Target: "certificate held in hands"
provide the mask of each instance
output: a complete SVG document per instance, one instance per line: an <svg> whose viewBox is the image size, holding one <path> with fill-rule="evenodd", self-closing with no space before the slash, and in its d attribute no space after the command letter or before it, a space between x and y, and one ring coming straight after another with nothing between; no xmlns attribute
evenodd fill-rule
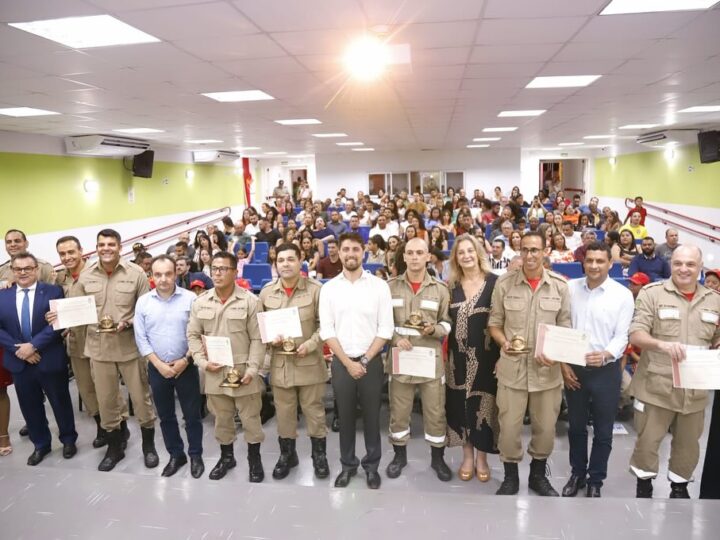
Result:
<svg viewBox="0 0 720 540"><path fill-rule="evenodd" d="M403 350L397 347L392 348L392 373L395 375L406 375L434 379L436 367L435 351L433 348L417 346L408 351Z"/></svg>
<svg viewBox="0 0 720 540"><path fill-rule="evenodd" d="M672 365L673 381L673 387L678 388L704 390L720 389L720 350L715 350L699 349L687 348L685 361L679 362L673 361Z"/></svg>
<svg viewBox="0 0 720 540"><path fill-rule="evenodd" d="M262 343L271 343L278 337L291 338L302 337L302 329L298 310L297 306L287 308L258 312L257 317Z"/></svg>
<svg viewBox="0 0 720 540"><path fill-rule="evenodd" d="M53 299L49 301L49 308L56 313L57 317L52 328L56 330L98 323L97 310L94 296L81 296L61 299Z"/></svg>
<svg viewBox="0 0 720 540"><path fill-rule="evenodd" d="M221 336L206 336L201 336L208 362L230 367L234 366L233 356L229 337Z"/></svg>
<svg viewBox="0 0 720 540"><path fill-rule="evenodd" d="M535 356L543 355L549 360L582 366L587 366L585 356L590 350L589 340L587 334L580 330L539 323L535 351Z"/></svg>

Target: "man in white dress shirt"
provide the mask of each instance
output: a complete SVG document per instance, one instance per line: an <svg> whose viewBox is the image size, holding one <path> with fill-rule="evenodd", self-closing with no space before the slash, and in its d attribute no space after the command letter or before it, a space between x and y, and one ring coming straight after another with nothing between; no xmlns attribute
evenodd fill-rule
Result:
<svg viewBox="0 0 720 540"><path fill-rule="evenodd" d="M320 336L328 345L333 354L331 368L333 389L338 405L340 449L342 469L335 482L335 487L346 487L360 464L366 470L368 488L378 489L381 482L378 468L381 456L380 417L381 394L383 382L383 365L379 355L385 343L393 337L394 328L391 292L386 282L363 270L362 263L364 248L362 239L357 233L342 233L339 239L339 254L344 270L321 288L319 302ZM355 418L358 398L363 412L363 425L366 454L360 462L355 454L356 423Z"/></svg>
<svg viewBox="0 0 720 540"><path fill-rule="evenodd" d="M567 391L569 453L572 473L562 492L564 497L573 496L587 485L586 496L591 497L600 497L602 484L607 475L607 464L612 446L613 426L620 396L622 372L620 362L628 342L628 333L634 310L633 294L625 287L607 276L613 261L607 244L595 242L588 245L583 265L586 277L572 280L568 283L571 300L571 315L573 328L584 331L588 337L591 351L585 355L586 367L562 363L561 367ZM587 423L590 412L593 417L593 441L589 461Z"/></svg>

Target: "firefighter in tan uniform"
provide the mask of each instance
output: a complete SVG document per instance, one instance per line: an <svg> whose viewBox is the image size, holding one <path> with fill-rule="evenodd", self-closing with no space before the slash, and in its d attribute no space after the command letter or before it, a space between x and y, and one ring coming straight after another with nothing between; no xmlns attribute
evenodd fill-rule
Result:
<svg viewBox="0 0 720 540"><path fill-rule="evenodd" d="M80 326L67 329L65 337L67 350L80 397L88 413L96 421L97 433L92 445L95 449L107 445L106 433L101 424L97 394L91 372L90 359L84 354L87 326ZM64 236L57 240L56 248L64 269L57 272L56 283L62 287L66 298L81 296L78 281L81 273L86 267L81 245L78 239L73 236ZM123 410L123 423L127 418L127 405L122 395L118 393L119 405ZM50 311L45 316L51 325L56 319L56 312ZM127 429L126 424L123 424L125 433Z"/></svg>
<svg viewBox="0 0 720 540"><path fill-rule="evenodd" d="M707 390L673 388L672 360L683 361L688 347L710 348L720 345L720 295L698 283L697 279L702 268L702 253L696 246L682 245L674 251L671 261L671 279L646 285L637 296L634 318L630 327L630 342L641 349L640 362L629 389L635 398L635 426L638 434L629 467L637 478L637 498L648 498L652 496L652 481L658 474L658 448L670 429L672 435L668 475L671 484L670 498L689 498L687 484L691 479L699 458L699 440L704 427L704 413L707 403Z"/></svg>
<svg viewBox="0 0 720 540"><path fill-rule="evenodd" d="M429 260L428 244L422 238L413 238L405 245L404 258L407 265L406 272L388 282L392 297L395 330L391 346L406 352L418 346L434 350L435 368L433 377L422 377L393 373L393 352L387 356L386 371L390 376L389 388L390 404L390 430L389 439L394 449L395 455L385 471L389 478L397 478L407 464L406 444L410 438L410 422L415 392L418 388L422 404L425 438L431 446L431 466L441 481L449 481L453 475L444 460L444 451L446 443L445 389L443 357L441 341L450 331L448 310L449 304L449 292L447 286L427 273L426 266Z"/></svg>
<svg viewBox="0 0 720 540"><path fill-rule="evenodd" d="M284 479L292 468L299 464L296 450L297 428L297 409L298 403L306 420L308 433L311 439L313 468L317 478L325 478L330 474L326 456L326 433L325 412L323 399L328 378L327 366L322 354L322 345L319 335L319 317L318 306L321 282L300 276L301 256L299 248L294 244L286 243L278 246L276 265L280 278L265 286L259 294L264 311L294 307L298 308L303 337L291 338L294 349L289 355L285 348L290 349L290 341L283 341L284 336L277 336L269 349L270 365L270 377L277 414L277 428L281 454L273 471L273 478Z"/></svg>
<svg viewBox="0 0 720 540"><path fill-rule="evenodd" d="M543 496L559 496L546 477L546 462L553 449L555 437L555 427L560 407L563 381L560 365L542 357L533 357L538 326L541 323L571 328L570 298L567 283L561 275L544 269L542 264L545 239L538 233L529 232L523 236L521 246L522 268L505 274L497 280L492 297L492 308L488 324L490 335L502 350L496 368L498 383L497 399L500 429L498 446L505 471L505 478L497 492L500 496L516 494L519 489L518 464L523 458L521 435L525 410L529 407L533 435L527 450L532 459L530 466L529 488ZM516 354L512 354L512 343L518 344L517 337L522 338Z"/></svg>
<svg viewBox="0 0 720 540"><path fill-rule="evenodd" d="M261 392L265 388L258 372L263 363L265 348L261 341L257 318L257 314L261 307L258 297L235 284L237 269L237 258L228 252L218 252L212 257L211 270L214 288L198 296L193 303L187 330L189 350L200 369L205 371L204 392L207 396L209 409L215 416L215 436L221 447L221 457L208 476L213 480L220 480L236 465L233 448L236 437L234 418L236 410L241 419L248 450L249 482L262 482L264 474L260 453L260 446L264 439L260 416L261 406ZM233 368L209 361L201 336L229 336L234 364Z"/></svg>
<svg viewBox="0 0 720 540"><path fill-rule="evenodd" d="M150 290L149 284L143 270L135 264L121 260L121 238L117 230L103 229L97 235L98 261L84 270L80 275L73 293L79 296L91 295L95 297L99 323L87 326L84 356L90 358L91 368L97 396L102 427L106 432L108 447L105 456L98 466L99 471L111 471L124 456L124 441L129 433L124 433L124 402L120 394L120 375L127 388L142 432L142 450L146 467L151 468L158 466L159 460L154 444L155 424L155 414L148 381L146 360L140 357L132 329L135 305L138 298Z"/></svg>
<svg viewBox="0 0 720 540"><path fill-rule="evenodd" d="M5 245L7 253L11 258L18 253L24 253L28 252L29 243L24 232L16 229L11 229L6 232L5 239ZM38 281L53 284L55 284L55 273L51 264L41 259L38 259ZM14 283L15 279L11 269L11 261L9 260L0 265L0 288L5 288L9 287Z"/></svg>

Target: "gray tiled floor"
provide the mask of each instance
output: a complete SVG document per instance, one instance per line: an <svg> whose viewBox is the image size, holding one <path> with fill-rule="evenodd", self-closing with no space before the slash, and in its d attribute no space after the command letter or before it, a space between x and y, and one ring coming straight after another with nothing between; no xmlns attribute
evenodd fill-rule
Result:
<svg viewBox="0 0 720 540"><path fill-rule="evenodd" d="M408 466L401 477L393 481L384 476L381 490L369 491L361 474L345 490L333 488L332 481L339 468L337 434L329 433L328 451L332 472L328 480L315 480L309 458L310 446L302 428L298 448L302 462L284 481L275 481L269 476L278 454L274 419L265 425L267 438L262 451L267 478L263 484L249 484L242 433L235 447L239 466L220 482L192 478L187 467L168 480L158 476L167 459L158 430L157 442L162 466L150 471L143 466L138 425L131 419L132 435L126 457L112 473L100 473L95 469L104 451L90 448L95 423L82 413L75 418L80 435L78 455L70 461L62 459L58 446L39 467L30 468L24 464L33 447L16 434L23 422L10 387L13 404L11 423L14 453L0 460L0 539L95 538L183 539L248 538L293 539L318 538L436 538L440 536L482 536L488 538L683 538L719 538L720 501L667 501L668 484L664 479L656 481L656 499L647 502L634 500L634 478L626 471L634 439L632 427L628 424L629 435L616 436L603 499L545 499L528 494L526 486L527 460L521 467L522 488L519 497L495 497L502 468L496 456L490 457L493 479L488 483L452 481L440 483L429 468L429 450L422 438L421 416L414 414ZM555 488L560 490L568 475L566 425L559 422L556 448L550 463ZM212 436L212 417L205 419L205 459L208 472L218 458L219 449ZM456 471L462 457L459 448L447 452L448 461ZM392 448L384 442L383 468L391 460ZM668 440L661 450L661 464L667 463ZM690 493L695 499L699 486L691 483Z"/></svg>

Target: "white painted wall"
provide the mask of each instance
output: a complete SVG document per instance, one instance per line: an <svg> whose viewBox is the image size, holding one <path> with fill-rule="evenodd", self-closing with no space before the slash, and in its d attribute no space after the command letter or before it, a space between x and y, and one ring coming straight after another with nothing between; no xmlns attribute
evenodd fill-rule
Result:
<svg viewBox="0 0 720 540"><path fill-rule="evenodd" d="M308 156L299 158L255 159L250 160L255 163L253 170L258 171L258 177L259 183L257 189L258 196L252 198L254 204L265 201L266 197L271 196L280 179L285 180L285 185L290 190L292 187L292 180L290 177L290 171L297 169L306 169L308 183L313 193L314 197L318 195L318 181L316 169L316 156Z"/></svg>
<svg viewBox="0 0 720 540"><path fill-rule="evenodd" d="M354 195L359 190L368 192L368 173L395 173L415 171L463 171L465 175L465 188L469 196L475 188L483 189L487 195L492 194L494 186L498 185L508 194L513 186L520 184L520 151L516 149L468 149L459 151L367 152L353 152L316 155L318 187L315 193L320 198L334 197L340 187L345 187L348 193Z"/></svg>

